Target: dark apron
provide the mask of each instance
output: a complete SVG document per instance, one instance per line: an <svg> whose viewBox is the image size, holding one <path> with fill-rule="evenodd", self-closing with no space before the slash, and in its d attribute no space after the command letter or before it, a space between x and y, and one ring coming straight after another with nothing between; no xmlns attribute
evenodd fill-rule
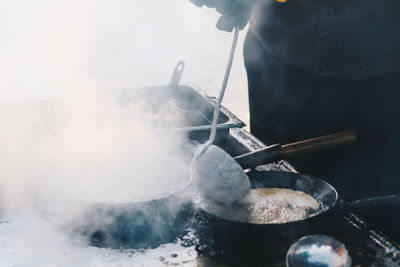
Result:
<svg viewBox="0 0 400 267"><path fill-rule="evenodd" d="M359 80L316 76L311 72L296 68L288 65L268 54L255 37L249 30L245 43L244 54L249 86L250 122L251 132L266 144L281 143L283 144L354 128L358 134L359 140L357 144L307 156L302 156L290 161L300 172L324 178L337 188L341 197L348 200L394 193L400 193L400 158L397 153L400 149L400 72Z"/></svg>

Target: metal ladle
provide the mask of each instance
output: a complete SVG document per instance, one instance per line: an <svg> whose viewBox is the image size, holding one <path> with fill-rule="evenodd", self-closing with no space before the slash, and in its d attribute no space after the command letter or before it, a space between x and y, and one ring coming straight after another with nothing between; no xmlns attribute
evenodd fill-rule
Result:
<svg viewBox="0 0 400 267"><path fill-rule="evenodd" d="M239 201L250 192L250 182L242 167L226 152L213 144L215 140L217 124L222 100L224 95L232 65L234 54L238 39L239 31L239 26L234 27L234 37L226 70L220 93L216 105L213 116L212 126L209 139L207 142L199 146L192 161L191 168L192 176L197 183L202 194L217 201L228 202Z"/></svg>

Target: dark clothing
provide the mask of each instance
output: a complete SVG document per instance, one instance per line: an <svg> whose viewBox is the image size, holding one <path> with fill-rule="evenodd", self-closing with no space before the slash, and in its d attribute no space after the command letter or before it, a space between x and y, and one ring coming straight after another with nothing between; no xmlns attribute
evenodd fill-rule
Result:
<svg viewBox="0 0 400 267"><path fill-rule="evenodd" d="M374 76L400 70L400 0L290 0L285 3L280 3L273 0L262 0L257 2L250 21L250 28L265 49L273 56L288 64L314 73L320 76L361 78Z"/></svg>
<svg viewBox="0 0 400 267"><path fill-rule="evenodd" d="M400 192L400 166L398 155L400 148L400 103L400 71L359 80L319 76L311 72L288 65L276 57L269 54L250 30L245 41L244 55L249 85L250 119L251 132L267 144L279 143L283 144L354 128L357 132L359 139L357 144L330 150L322 153L318 152L312 155L299 157L290 161L300 172L320 177L326 180L334 186L342 198L350 200ZM400 234L395 231L399 222L399 208L395 210L385 211L384 217L375 212L370 218L386 232L400 241ZM383 222L375 220L383 217Z"/></svg>
<svg viewBox="0 0 400 267"><path fill-rule="evenodd" d="M396 193L400 193L400 162L398 156L400 149L400 74L400 0L305 0L282 3L270 0L256 2L250 22L250 28L245 44L244 53L249 85L250 119L252 133L267 144L279 143L283 144L349 129L356 129L359 139L357 144L307 156L302 156L290 161L300 172L321 177L333 185L338 191L340 197L349 200ZM400 242L400 207L376 210L362 214L393 238Z"/></svg>
<svg viewBox="0 0 400 267"><path fill-rule="evenodd" d="M268 144L277 143L283 144L355 128L359 138L358 145L347 146L343 154L334 158L328 156L325 160L318 152L318 166L310 162L304 171L333 178L332 182L347 199L400 192L400 166L397 162L397 155L396 151L400 151L400 82L400 72L361 80L321 77L309 72L288 65L278 60L265 51L250 31L245 42L245 58L249 84L249 94L251 121L251 132Z"/></svg>

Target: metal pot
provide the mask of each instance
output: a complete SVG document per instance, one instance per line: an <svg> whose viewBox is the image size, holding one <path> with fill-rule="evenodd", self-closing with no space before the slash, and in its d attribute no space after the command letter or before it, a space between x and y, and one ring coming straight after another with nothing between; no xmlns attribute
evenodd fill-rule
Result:
<svg viewBox="0 0 400 267"><path fill-rule="evenodd" d="M79 218L81 225L74 230L79 232L88 238L88 243L93 246L117 249L123 248L130 249L136 249L155 248L162 244L172 242L180 235L184 235L189 224L189 220L193 213L192 205L190 201L178 194L172 195L158 199L125 205L119 204L99 204L93 205L86 212L83 217Z"/></svg>

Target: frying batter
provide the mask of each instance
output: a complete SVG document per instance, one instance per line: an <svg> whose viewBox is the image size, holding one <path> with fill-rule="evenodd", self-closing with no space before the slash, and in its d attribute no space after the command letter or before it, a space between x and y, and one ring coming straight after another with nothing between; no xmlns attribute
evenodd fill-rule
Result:
<svg viewBox="0 0 400 267"><path fill-rule="evenodd" d="M258 189L252 189L248 195L239 203L236 203L231 205L200 200L200 204L201 208L220 218L236 221L248 222L258 224L284 223L301 220L313 216L317 211L321 204L315 199L306 193L283 188L260 188Z"/></svg>

